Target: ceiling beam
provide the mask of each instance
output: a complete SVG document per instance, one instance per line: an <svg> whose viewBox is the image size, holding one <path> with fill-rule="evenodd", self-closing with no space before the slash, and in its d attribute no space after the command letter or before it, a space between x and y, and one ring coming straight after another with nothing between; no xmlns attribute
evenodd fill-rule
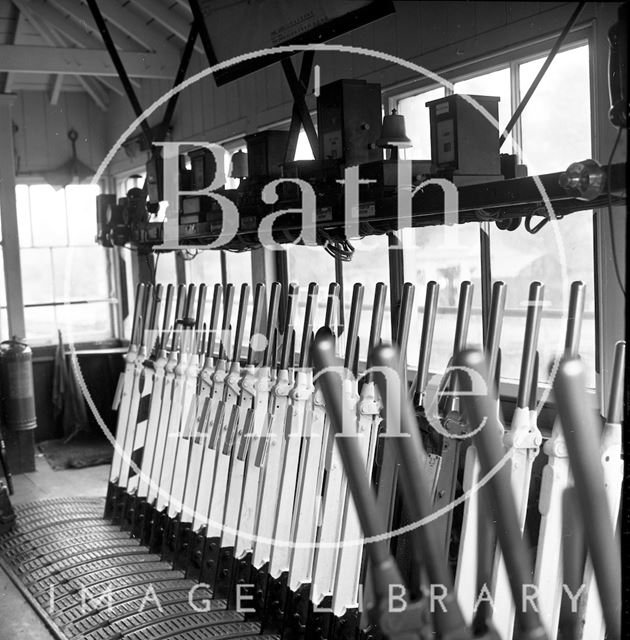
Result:
<svg viewBox="0 0 630 640"><path fill-rule="evenodd" d="M15 26L15 30L13 36L13 44L19 44L20 35L23 28L24 22L24 17L21 12L18 12L16 21ZM5 84L4 93L9 94L13 92L14 74L8 73L5 80Z"/></svg>
<svg viewBox="0 0 630 640"><path fill-rule="evenodd" d="M66 17L49 3L44 3L39 0L12 0L21 11L35 18L40 26L34 25L50 46L64 46L68 44L65 40L59 41L46 38L46 33L42 33L42 27L53 28L67 38L71 43L83 48L98 49L102 48L102 41L88 32L72 20ZM122 96L122 89L111 81L105 81L106 86ZM133 81L136 86L141 86L137 81Z"/></svg>
<svg viewBox="0 0 630 640"><path fill-rule="evenodd" d="M190 30L191 19L187 19L172 11L159 1L153 0L130 0L129 4L139 8L151 18L183 42L187 41ZM203 46L198 38L194 48L197 52L204 54Z"/></svg>
<svg viewBox="0 0 630 640"><path fill-rule="evenodd" d="M131 3L124 7L116 0L110 0L102 4L104 5L100 8L103 15L109 22L151 51L178 57L181 54L178 48L166 40L164 34L154 29L151 25L147 25L145 17L139 15L131 9Z"/></svg>
<svg viewBox="0 0 630 640"><path fill-rule="evenodd" d="M56 47L17 45L0 45L0 71L27 73L58 73L104 77L117 77L118 75L109 55L106 50L80 49L73 47ZM120 56L129 75L138 78L172 79L177 71L178 62L176 58L153 53L120 52Z"/></svg>
<svg viewBox="0 0 630 640"><path fill-rule="evenodd" d="M35 18L31 9L26 9L26 7L20 7L20 11L25 14L28 20L46 42L51 46L59 45L63 47L66 43L64 36L54 31L47 21L45 15ZM77 75L77 80L84 90L101 110L106 111L109 105L109 97L106 92L96 79ZM52 91L54 96L54 91L57 87L56 81ZM56 77L63 78L63 74ZM59 83L59 91L61 88L61 83Z"/></svg>

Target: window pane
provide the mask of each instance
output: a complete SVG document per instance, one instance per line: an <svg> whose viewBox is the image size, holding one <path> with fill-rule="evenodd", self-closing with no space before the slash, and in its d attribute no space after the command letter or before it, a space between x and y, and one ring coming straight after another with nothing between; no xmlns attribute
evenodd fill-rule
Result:
<svg viewBox="0 0 630 640"><path fill-rule="evenodd" d="M295 155L294 160L313 160L314 158L311 147L304 129L301 129L298 137Z"/></svg>
<svg viewBox="0 0 630 640"><path fill-rule="evenodd" d="M67 234L65 193L63 189L56 190L48 185L32 185L30 189L30 199L33 245L41 247L48 246L64 246L68 244Z"/></svg>
<svg viewBox="0 0 630 640"><path fill-rule="evenodd" d="M522 114L523 158L530 175L564 170L572 162L582 160L591 156L591 138L589 48L585 45L574 49L558 53L540 83ZM520 88L521 96L525 94L543 63L543 58L520 65Z"/></svg>
<svg viewBox="0 0 630 640"><path fill-rule="evenodd" d="M502 372L504 377L518 379L524 327L525 309L524 305L531 280L540 280L545 286L545 307L540 331L541 380L547 380L549 369L556 355L562 352L567 319L562 319L568 300L568 287L573 280L582 280L586 285L585 318L583 323L580 353L587 366L587 384L595 386L594 268L592 213L587 211L572 214L555 223L549 223L534 235L528 233L522 225L514 232L499 231L494 225L491 232L493 277L508 282L507 313L502 336L503 359ZM587 45L557 54L523 114L522 119L523 155L530 175L564 170L571 162L591 157L589 55ZM523 95L543 63L543 58L520 65L520 90ZM562 282L559 246L552 227L556 224L566 255L568 282Z"/></svg>
<svg viewBox="0 0 630 640"><path fill-rule="evenodd" d="M112 334L111 327L111 308L108 302L97 303L66 305L60 305L56 307L58 326L66 340L71 340L78 342L110 338Z"/></svg>
<svg viewBox="0 0 630 640"><path fill-rule="evenodd" d="M479 226L476 222L450 227L429 227L403 230L403 238L405 279L416 285L415 308L420 311L414 315L409 341L408 362L415 368L418 360L427 282L435 280L440 286L437 315L430 361L430 370L440 372L444 370L452 354L457 310L461 282L467 280L473 282L473 302L467 342L472 345L482 344L481 296Z"/></svg>
<svg viewBox="0 0 630 640"><path fill-rule="evenodd" d="M502 133L510 118L511 110L510 71L508 67L500 70L488 73L465 80L454 84L455 93L462 94L482 95L491 96L497 96L501 99L498 106L499 112L499 121L500 131L497 132L497 137Z"/></svg>
<svg viewBox="0 0 630 640"><path fill-rule="evenodd" d="M161 283L166 286L168 284L176 285L177 283L175 260L175 254L172 252L157 252L154 259L155 261L156 274L155 279L156 283Z"/></svg>
<svg viewBox="0 0 630 640"><path fill-rule="evenodd" d="M109 290L107 278L107 263L104 249L96 245L91 247L57 248L52 248L53 260L54 286L55 302L62 302L68 300L86 300L98 298L108 298ZM88 264L90 268L86 268Z"/></svg>
<svg viewBox="0 0 630 640"><path fill-rule="evenodd" d="M359 330L360 346L360 359L365 360L367 356L367 350L376 283L381 282L386 283L388 290L381 336L384 341L391 341L391 321L389 299L389 277L388 240L386 235L367 237L363 239L351 242L356 250L351 261L343 264L344 296L345 317L348 317L353 285L358 282L364 285L364 301Z"/></svg>
<svg viewBox="0 0 630 640"><path fill-rule="evenodd" d="M46 343L51 344L57 342L57 326L54 306L47 306L45 307L28 307L24 309L25 323L27 338L30 343Z"/></svg>
<svg viewBox="0 0 630 640"><path fill-rule="evenodd" d="M232 283L237 287L244 283L252 284L251 263L251 252L245 252L238 253L232 252L226 252L227 274L227 282Z"/></svg>
<svg viewBox="0 0 630 640"><path fill-rule="evenodd" d="M66 188L66 201L68 222L69 242L72 245L93 245L95 241L96 231L96 196L100 193L100 189L96 186L80 185L71 185Z"/></svg>
<svg viewBox="0 0 630 640"><path fill-rule="evenodd" d="M577 212L555 223L549 223L534 235L528 234L522 226L514 232L501 231L494 227L491 232L493 278L503 280L507 283L506 314L501 340L503 352L502 376L514 379L518 379L523 338L527 296L530 282L539 279L545 286L544 298L545 304L539 340L541 363L540 379L548 380L548 369L556 354L562 354L566 329L566 319L562 319L568 300L567 283L562 283L560 253L552 225L556 224L565 250L568 279L568 284L575 280L582 280L586 285L585 316L582 331L580 354L587 364L587 381L590 386L594 386L595 347L593 258L592 241L592 212Z"/></svg>
<svg viewBox="0 0 630 640"><path fill-rule="evenodd" d="M33 248L31 249L22 249L21 254L22 284L24 304L30 304L54 302L53 273L52 262L50 249L41 249Z"/></svg>
<svg viewBox="0 0 630 640"><path fill-rule="evenodd" d="M204 251L200 251L194 259L186 262L187 271L186 278L188 283L193 283L198 285L202 283L206 284L209 288L213 287L217 283L221 284L221 268L220 251L214 250L208 250ZM249 253L245 254L251 265L251 257Z"/></svg>
<svg viewBox="0 0 630 640"><path fill-rule="evenodd" d="M314 319L314 327L318 328L323 325L325 318L325 311L327 303L327 296L330 283L335 282L335 271L334 258L321 247L313 247L286 245L288 259L289 281L300 285L300 318L303 313L309 283L314 282L318 284L317 312ZM351 296L351 292L346 292L346 296Z"/></svg>
<svg viewBox="0 0 630 640"><path fill-rule="evenodd" d="M426 106L427 102L444 97L445 91L444 87L440 87L411 97L400 99L397 106L399 114L405 116L406 134L412 142L412 147L404 150L403 156L407 159L423 159L427 160L431 158L430 123L429 110Z"/></svg>

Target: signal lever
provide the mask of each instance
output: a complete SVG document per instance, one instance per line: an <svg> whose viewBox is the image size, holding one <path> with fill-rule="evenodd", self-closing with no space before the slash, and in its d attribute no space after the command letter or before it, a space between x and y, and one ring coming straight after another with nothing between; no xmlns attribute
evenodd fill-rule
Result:
<svg viewBox="0 0 630 640"><path fill-rule="evenodd" d="M413 602L407 602L404 610L391 611L389 605L393 587L402 588L406 587L396 563L389 551L385 527L358 450L357 443L353 438L339 437L337 442L350 489L356 506L364 535L371 540L365 544L369 556L374 590L374 602L366 603L366 608L382 633L392 640L415 640L432 635L432 622L426 598ZM322 389L331 426L337 434L348 433L343 428L343 413L341 387L343 372L336 365L333 334L328 328L322 328L318 332L311 348L314 367ZM451 590L448 614L442 614L438 619L441 623L441 637L450 640L469 640L472 636L461 618ZM422 459L418 454L417 446L407 447L408 437L401 444L411 453L401 456L402 476L406 478L404 486L408 489L413 486L409 466L410 459L417 470L421 468ZM406 411L401 427L402 432L416 431L412 408L405 402ZM452 625L445 620L458 617L462 621ZM403 389L399 386L397 397L403 397ZM415 445L419 444L419 437L412 437ZM447 567L442 567L440 574L447 574ZM375 351L375 357L381 353L382 348ZM434 553L434 559L441 556ZM428 487L424 486L427 495Z"/></svg>

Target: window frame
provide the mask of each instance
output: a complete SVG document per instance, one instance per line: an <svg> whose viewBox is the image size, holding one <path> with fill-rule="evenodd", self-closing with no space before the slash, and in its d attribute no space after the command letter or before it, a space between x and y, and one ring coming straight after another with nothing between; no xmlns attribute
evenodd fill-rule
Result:
<svg viewBox="0 0 630 640"><path fill-rule="evenodd" d="M93 303L107 303L109 310L111 335L107 337L81 340L74 343L78 350L118 348L122 343L122 321L121 312L122 298L121 293L122 289L118 272L118 257L114 249L103 248L107 273L107 288L113 295L101 298L88 299L79 301L64 301L58 302L54 300L38 303L26 303L22 301L23 310L31 308L59 307L81 305L89 305ZM19 236L12 239L18 244L21 258L23 250L36 249L41 249L49 252L56 248L63 249L70 249L74 247L83 247L88 248L92 245L72 245L68 235L67 244L21 247ZM51 342L30 338L28 334L24 336L36 354L47 353L50 349L55 347L56 341L53 334ZM30 187L49 184L43 178L35 176L20 176L15 182L15 188L22 186ZM5 273L5 279L14 279L19 281L21 290L23 277L22 260L20 260L20 273ZM8 308L11 303L8 299L1 309L8 313ZM68 212L67 203L65 212L67 221ZM102 182L99 186L104 193ZM29 195L29 214L30 212L30 193ZM63 327L56 325L55 330ZM8 239L3 238L3 243ZM29 227L32 225L29 219Z"/></svg>
<svg viewBox="0 0 630 640"><path fill-rule="evenodd" d="M520 65L546 57L558 34L525 43L521 43L497 53L459 64L449 65L437 72L452 85L473 78L508 68L510 73L510 112L513 113L520 100ZM449 87L426 78L409 82L401 83L383 90L382 95L383 107L389 112L398 105L399 100L418 95L440 87L445 88L445 95L451 95L454 91ZM568 35L558 53L568 51L587 44L590 55L595 46L594 21L590 22L577 28ZM591 150L596 148L598 136L596 116L593 56L589 55L589 84L591 139ZM518 391L518 382L512 379L501 377L499 387L500 396L512 399L516 398ZM521 161L522 126L520 117L511 132L512 144L512 151ZM597 272L597 255L594 251L593 262L595 307L592 313L597 323L597 301L599 294ZM394 273L390 267L390 290L394 287L402 288L403 283L399 278L404 275L398 268ZM551 391L547 402L553 402L553 395L549 383L538 381L538 397L545 391ZM411 362L408 366L409 380L416 374L416 365ZM587 393L594 402L596 395L596 388L588 388ZM596 362L594 364L597 378L597 363L598 337L595 335ZM594 221L593 226L593 241L597 243L596 226ZM415 305L419 312L424 305ZM483 273L484 266L482 258L481 267ZM398 275L398 281L392 280Z"/></svg>

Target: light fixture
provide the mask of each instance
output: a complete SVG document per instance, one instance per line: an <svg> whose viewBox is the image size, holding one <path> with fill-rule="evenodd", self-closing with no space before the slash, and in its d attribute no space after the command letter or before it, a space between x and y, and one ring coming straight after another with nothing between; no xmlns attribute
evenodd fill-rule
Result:
<svg viewBox="0 0 630 640"><path fill-rule="evenodd" d="M56 189L63 188L74 183L87 183L93 176L95 172L77 157L76 144L78 137L77 131L72 128L68 132L68 137L71 142L72 148L72 158L57 169L44 172L44 176L48 183Z"/></svg>

